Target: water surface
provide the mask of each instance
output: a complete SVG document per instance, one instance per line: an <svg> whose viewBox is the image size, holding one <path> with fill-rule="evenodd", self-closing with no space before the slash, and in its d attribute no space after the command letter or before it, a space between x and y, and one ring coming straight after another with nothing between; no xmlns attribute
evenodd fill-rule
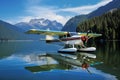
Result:
<svg viewBox="0 0 120 80"><path fill-rule="evenodd" d="M57 60L50 57L42 56L44 57L40 57L38 56L43 54L43 55L47 53L57 54L61 54L56 52L60 47L61 49L61 45L51 44L47 44L43 41L12 41L8 42L0 42L0 80L119 80L120 78L120 57L119 59L120 55L119 42L115 42L111 41L107 42L97 42L97 44L93 44L97 49L97 51L91 54L97 55L95 61L103 62L102 64L94 65L90 67L89 66L89 71L93 74L91 74L86 70L84 70L80 67L66 63L65 63L62 61ZM70 56L77 57L77 55L75 54ZM79 53L81 53L80 51Z"/></svg>

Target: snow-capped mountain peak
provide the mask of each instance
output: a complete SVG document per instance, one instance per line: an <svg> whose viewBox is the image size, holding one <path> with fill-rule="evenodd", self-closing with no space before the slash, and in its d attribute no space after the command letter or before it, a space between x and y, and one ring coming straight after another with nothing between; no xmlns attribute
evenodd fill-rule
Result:
<svg viewBox="0 0 120 80"><path fill-rule="evenodd" d="M26 30L30 29L34 29L32 28L37 29L42 29L47 30L49 28L51 30L58 30L58 31L62 29L63 25L60 23L54 20L55 21L53 21L46 19L42 18L40 19L32 19L27 23L23 22L16 24L16 26L24 29L24 30L28 29Z"/></svg>
<svg viewBox="0 0 120 80"><path fill-rule="evenodd" d="M31 19L29 22L29 24L33 25L36 24L43 26L47 26L48 24L44 18L40 18L42 19Z"/></svg>

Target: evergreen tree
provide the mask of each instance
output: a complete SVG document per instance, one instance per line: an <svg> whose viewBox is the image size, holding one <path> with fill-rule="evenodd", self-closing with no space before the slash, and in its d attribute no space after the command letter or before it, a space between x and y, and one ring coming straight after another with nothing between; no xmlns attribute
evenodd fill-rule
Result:
<svg viewBox="0 0 120 80"><path fill-rule="evenodd" d="M90 29L95 33L100 33L104 36L101 37L106 40L120 39L119 35L120 37L120 9L117 10L111 11L101 16L92 18L93 19L90 19L78 24L78 26L76 30L78 31L76 32L85 32Z"/></svg>

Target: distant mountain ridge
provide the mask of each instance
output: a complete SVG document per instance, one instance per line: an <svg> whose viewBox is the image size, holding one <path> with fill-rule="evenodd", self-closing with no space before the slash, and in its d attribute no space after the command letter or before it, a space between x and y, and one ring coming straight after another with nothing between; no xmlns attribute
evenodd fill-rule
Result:
<svg viewBox="0 0 120 80"><path fill-rule="evenodd" d="M113 0L113 1L104 6L101 7L94 11L89 14L88 13L88 18L90 18L102 15L103 14L110 11L110 10L120 8L120 0Z"/></svg>
<svg viewBox="0 0 120 80"><path fill-rule="evenodd" d="M28 23L26 22L21 22L14 25L17 26L19 28L24 29L22 30L26 31L30 29L38 29L47 30L47 29L51 30L60 31L63 27L64 26L60 23L56 21L51 21L47 19L42 18L40 19L31 19Z"/></svg>
<svg viewBox="0 0 120 80"><path fill-rule="evenodd" d="M43 38L46 36L31 34L25 34L25 32L31 29L38 29L47 30L47 29L51 30L60 31L62 28L63 27L62 24L56 21L51 21L47 19L42 18L40 19L32 19L28 22L30 23L22 22L18 23L14 25L8 23L1 20L0 21L0 41L5 40L40 40L38 39Z"/></svg>
<svg viewBox="0 0 120 80"><path fill-rule="evenodd" d="M39 35L29 34L25 34L25 33L22 29L15 26L6 22L0 20L0 41L7 40L38 40L42 37Z"/></svg>
<svg viewBox="0 0 120 80"><path fill-rule="evenodd" d="M110 10L120 8L120 0L113 0L113 1L104 6L101 7L87 15L84 15L84 18L83 15L79 15L72 18L68 21L62 29L62 31L74 31L75 32L77 27L79 23L84 21L85 20L98 16L99 16L110 11ZM81 17L82 17L82 18L81 19Z"/></svg>

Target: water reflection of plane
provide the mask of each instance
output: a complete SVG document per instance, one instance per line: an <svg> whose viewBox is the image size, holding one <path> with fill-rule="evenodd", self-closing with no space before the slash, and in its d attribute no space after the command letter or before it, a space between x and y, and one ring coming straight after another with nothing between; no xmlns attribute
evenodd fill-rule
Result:
<svg viewBox="0 0 120 80"><path fill-rule="evenodd" d="M77 52L77 55L72 55L68 54L70 55L66 54L68 55L64 54L52 54L48 53L46 54L37 56L39 57L39 60L41 60L45 61L46 59L46 64L39 65L37 66L29 66L25 67L25 69L30 70L32 72L47 71L49 71L53 69L66 69L64 70L68 69L66 70L70 69L74 69L76 67L74 66L85 68L89 73L90 71L88 69L89 66L86 66L88 65L92 66L90 65L96 65L96 62L98 65L98 61L96 61L96 55L92 54L84 53L80 53L78 54ZM53 62L53 60L57 62L58 63L51 63L52 60ZM100 61L99 63L101 63Z"/></svg>
<svg viewBox="0 0 120 80"><path fill-rule="evenodd" d="M71 69L72 67L72 66L68 64L64 64L64 62L58 61L52 57L47 54L45 54L37 56L40 58L38 59L44 62L46 61L46 63L45 63L41 65L41 64L37 66L29 66L25 67L25 69L30 70L32 72L46 71L49 71L53 69Z"/></svg>

